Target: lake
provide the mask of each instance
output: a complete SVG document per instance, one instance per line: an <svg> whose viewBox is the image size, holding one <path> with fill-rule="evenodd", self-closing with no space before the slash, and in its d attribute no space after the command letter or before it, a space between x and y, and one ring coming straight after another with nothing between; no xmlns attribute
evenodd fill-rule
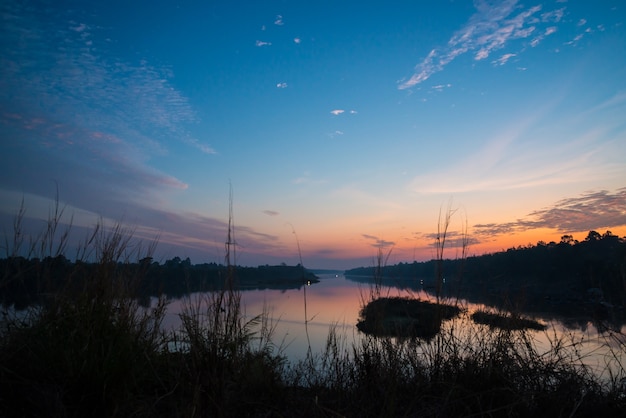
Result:
<svg viewBox="0 0 626 418"><path fill-rule="evenodd" d="M319 282L296 289L278 290L270 289L241 291L242 301L247 318L257 316L267 307L275 327L273 339L275 344L281 348L283 354L292 362L305 359L309 345L313 354L318 354L323 351L330 328L335 327L348 346L364 336L356 327L360 309L370 296L371 284L364 283L362 279L346 278L342 273L332 274L318 274ZM601 374L607 371L607 360L616 358L625 365L626 329L623 325L619 332L599 333L593 321L558 319L551 315L533 315L534 318L547 325L547 331L529 331L539 352L548 351L554 341L560 340L578 350L584 362ZM458 318L444 323L444 327L455 327L455 332L460 332L480 325L469 326L469 315L477 310L485 309L484 305L459 299L459 304L468 311ZM435 301L435 297L424 290L411 290L405 283L394 286L383 286L380 293L385 296L409 296L425 300ZM181 324L178 315L182 310L185 299L171 300L163 326L174 330ZM419 285L411 287L419 289Z"/></svg>

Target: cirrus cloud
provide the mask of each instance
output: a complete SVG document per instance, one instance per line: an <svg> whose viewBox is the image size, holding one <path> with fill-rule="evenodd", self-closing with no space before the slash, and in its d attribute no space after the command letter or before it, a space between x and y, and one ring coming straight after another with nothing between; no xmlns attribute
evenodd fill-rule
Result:
<svg viewBox="0 0 626 418"><path fill-rule="evenodd" d="M476 11L462 28L455 32L444 47L431 49L427 56L416 66L413 75L407 80L399 83L398 89L402 90L410 88L427 80L434 74L441 71L451 62L459 56L468 53L472 53L476 61L486 59L495 51L503 48L513 40L527 38L538 31L542 31L542 35L538 36L532 41L534 47L548 34L553 33L542 30L541 25L560 23L564 8L539 14L543 6L534 6L527 9L516 0L507 0L499 2L490 2L482 0L475 2ZM501 59L495 62L503 65L508 59ZM510 57L516 54L505 54Z"/></svg>

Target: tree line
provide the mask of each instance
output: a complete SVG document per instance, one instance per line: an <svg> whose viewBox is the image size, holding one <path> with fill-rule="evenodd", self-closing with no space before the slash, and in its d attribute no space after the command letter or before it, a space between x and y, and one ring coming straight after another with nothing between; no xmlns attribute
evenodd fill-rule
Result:
<svg viewBox="0 0 626 418"><path fill-rule="evenodd" d="M128 262L92 263L80 261L72 261L61 255L53 257L37 258L11 257L0 259L0 304L7 306L13 305L18 309L41 302L60 290L80 292L88 281L105 270L109 272L115 272L115 277L121 278L116 282L109 285L127 287L129 291L147 304L150 297L165 295L169 298L179 298L189 293L220 290L229 283L239 289L262 289L273 288L278 289L299 288L304 285L317 282L318 278L300 265L290 266L284 264L272 266L266 265L256 267L228 266L216 263L192 264L189 258L182 259L178 256L160 263L151 257L146 257L136 262Z"/></svg>
<svg viewBox="0 0 626 418"><path fill-rule="evenodd" d="M534 245L520 246L503 251L460 259L443 259L445 286L449 293L461 292L465 294L481 292L485 294L512 292L532 298L579 301L594 297L608 303L626 306L626 237L620 237L608 231L603 234L591 230L583 241L575 240L572 235L562 235L560 242L548 242L540 241ZM432 260L424 262L400 263L393 265L355 268L345 271L346 276L367 276L372 277L377 273L387 280L412 281L427 288L434 285L438 260Z"/></svg>

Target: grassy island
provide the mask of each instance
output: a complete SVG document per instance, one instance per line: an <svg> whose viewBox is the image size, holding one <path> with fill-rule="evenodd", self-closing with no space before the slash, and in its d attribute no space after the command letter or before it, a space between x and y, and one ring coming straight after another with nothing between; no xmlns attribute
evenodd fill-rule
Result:
<svg viewBox="0 0 626 418"><path fill-rule="evenodd" d="M476 311L471 316L472 320L477 323L487 325L490 327L508 330L521 330L525 329L540 330L545 330L546 326L533 319L521 317L522 316L503 313L495 313L484 311Z"/></svg>
<svg viewBox="0 0 626 418"><path fill-rule="evenodd" d="M456 306L400 297L382 297L373 300L362 308L357 328L364 333L379 336L387 336L403 338L412 338L416 337L428 340L435 336L440 330L442 321L453 318L461 313L461 309Z"/></svg>

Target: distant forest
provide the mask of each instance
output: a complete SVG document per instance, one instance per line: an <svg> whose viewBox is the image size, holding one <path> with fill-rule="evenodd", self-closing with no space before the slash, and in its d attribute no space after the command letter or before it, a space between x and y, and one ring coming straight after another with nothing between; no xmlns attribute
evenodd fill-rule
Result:
<svg viewBox="0 0 626 418"><path fill-rule="evenodd" d="M18 309L24 308L32 304L42 302L46 297L60 290L80 292L89 280L97 276L108 276L122 278L114 285L127 287L130 292L147 304L150 297L164 295L170 298L179 298L190 293L223 289L227 284L239 289L288 289L318 282L318 278L300 265L294 266L281 265L273 266L268 265L255 267L228 267L217 263L191 264L190 258L182 259L175 257L161 264L150 257L145 258L136 263L98 263L72 262L62 255L54 257L28 259L21 257L15 257L0 259L0 304L7 306L13 305Z"/></svg>
<svg viewBox="0 0 626 418"><path fill-rule="evenodd" d="M620 307L626 307L626 237L620 237L608 231L603 234L591 230L585 239L579 242L570 235L563 235L560 242L539 242L535 245L522 246L495 253L461 259L447 259L442 262L444 282L442 288L442 296L456 297L513 308L524 305L525 309L550 310L556 306L578 308L581 303L598 303ZM98 274L115 272L115 277L122 277L125 282L117 285L127 286L136 295L147 303L150 297L161 295L177 298L190 293L223 288L229 276L235 280L231 283L239 289L288 289L318 282L317 275L299 265L295 266L280 265L276 266L236 267L230 273L227 266L215 263L192 264L189 258L183 259L175 257L160 264L149 256L136 263L97 263L73 262L61 255L54 257L28 259L17 257L0 259L0 303L5 306L26 307L61 289L80 291L91 278ZM399 263L394 265L361 267L344 271L347 279L370 283L376 276L388 285L434 291L438 259L425 262Z"/></svg>
<svg viewBox="0 0 626 418"><path fill-rule="evenodd" d="M626 237L620 237L608 231L603 234L591 230L585 239L579 242L570 235L563 235L560 242L539 242L535 245L521 246L504 251L479 256L443 261L444 290L448 296L457 296L495 303L504 301L510 305L524 304L528 307L540 308L556 304L590 302L626 306ZM415 289L422 287L426 289L434 288L438 260L433 260L426 262L400 263L395 265L364 267L347 270L344 275L356 277L372 277L377 274L387 283L395 283Z"/></svg>

